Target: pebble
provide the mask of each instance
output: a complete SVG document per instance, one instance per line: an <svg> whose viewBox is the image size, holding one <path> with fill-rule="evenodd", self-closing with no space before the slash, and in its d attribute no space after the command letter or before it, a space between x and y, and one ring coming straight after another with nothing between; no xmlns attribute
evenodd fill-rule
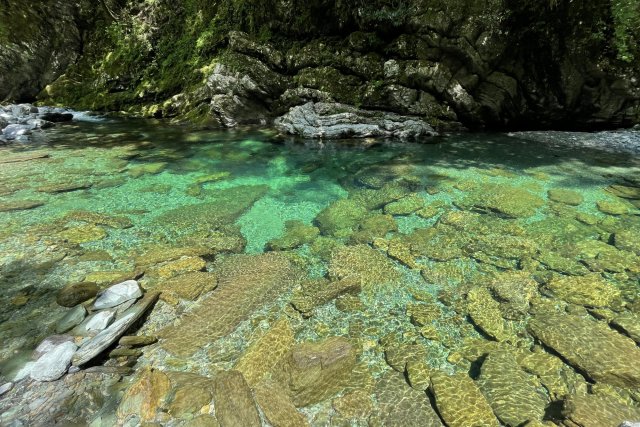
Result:
<svg viewBox="0 0 640 427"><path fill-rule="evenodd" d="M136 299L142 296L142 292L136 280L128 280L127 281L114 285L104 291L97 299L94 304L94 309L102 309L111 308L133 299Z"/></svg>

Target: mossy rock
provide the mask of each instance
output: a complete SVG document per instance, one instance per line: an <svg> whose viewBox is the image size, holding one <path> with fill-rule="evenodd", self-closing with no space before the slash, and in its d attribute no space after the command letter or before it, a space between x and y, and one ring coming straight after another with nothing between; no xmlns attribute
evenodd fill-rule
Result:
<svg viewBox="0 0 640 427"><path fill-rule="evenodd" d="M398 230L397 224L391 215L378 214L374 214L367 217L360 222L357 231L349 238L355 243L372 243L375 238L384 238L387 234Z"/></svg>
<svg viewBox="0 0 640 427"><path fill-rule="evenodd" d="M569 303L593 307L610 307L614 301L619 298L621 294L620 290L606 280L600 274L594 273L582 276L557 276L553 278L547 283L546 288L553 293L553 295Z"/></svg>
<svg viewBox="0 0 640 427"><path fill-rule="evenodd" d="M385 205L384 209L384 213L392 215L409 215L415 212L424 206L425 202L423 198L416 194L412 194L396 201Z"/></svg>
<svg viewBox="0 0 640 427"><path fill-rule="evenodd" d="M355 200L351 199L339 199L328 206L317 215L315 220L323 234L341 236L350 234L359 223L362 220L368 215L367 209Z"/></svg>
<svg viewBox="0 0 640 427"><path fill-rule="evenodd" d="M499 423L495 416L491 407L477 386L467 374L463 373L452 375L447 375L440 372L436 372L431 377L431 390L435 398L436 405L439 413L448 427L464 427L476 425L489 426L498 426Z"/></svg>
<svg viewBox="0 0 640 427"><path fill-rule="evenodd" d="M470 194L459 203L463 207L475 208L492 212L495 212L508 218L526 218L535 215L538 209L544 205L544 200L540 197L522 188L507 185L489 184L476 184L474 183Z"/></svg>
<svg viewBox="0 0 640 427"><path fill-rule="evenodd" d="M317 227L305 224L303 222L296 220L292 220L285 223L285 230L282 236L267 243L267 249L272 250L286 250L293 249L312 242L318 235L320 231Z"/></svg>
<svg viewBox="0 0 640 427"><path fill-rule="evenodd" d="M364 293L370 295L379 291L394 288L401 279L401 274L396 268L392 261L383 254L367 245L357 245L355 246L346 246L340 247L333 251L331 257L328 268L329 276L332 280L339 280L351 277L361 280L362 285L362 289Z"/></svg>
<svg viewBox="0 0 640 427"><path fill-rule="evenodd" d="M58 236L65 241L74 244L79 244L93 242L101 240L107 237L107 233L102 227L90 224L86 225L78 226L68 228L60 232Z"/></svg>
<svg viewBox="0 0 640 427"><path fill-rule="evenodd" d="M598 201L596 204L598 210L603 213L610 215L617 216L624 215L630 212L632 206L625 202L618 200L612 200L608 201Z"/></svg>
<svg viewBox="0 0 640 427"><path fill-rule="evenodd" d="M584 199L582 195L576 191L565 189L550 189L547 194L549 199L552 201L572 206L577 206L583 203Z"/></svg>

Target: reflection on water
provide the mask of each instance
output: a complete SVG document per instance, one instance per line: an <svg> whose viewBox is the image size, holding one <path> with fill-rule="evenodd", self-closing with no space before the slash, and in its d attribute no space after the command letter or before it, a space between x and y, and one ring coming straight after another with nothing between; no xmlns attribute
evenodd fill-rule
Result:
<svg viewBox="0 0 640 427"><path fill-rule="evenodd" d="M20 380L0 400L0 424L68 421L99 426L155 421L163 425L421 425L539 425L544 421L571 425L616 425L627 419L640 419L640 287L640 158L575 148L553 148L520 138L497 135L466 135L443 138L430 145L383 143L369 146L283 142L261 133L191 131L149 122L114 120L77 123L54 131L49 145L3 149L0 160L0 322L2 384L11 380L31 357L31 352L46 336L69 330L80 345L87 330L70 319L79 309L61 307L61 287L81 283L74 291L102 288L137 276L144 291L161 290L160 301L130 334L159 338L123 346L53 383ZM73 305L87 297L67 292L63 297Z"/></svg>

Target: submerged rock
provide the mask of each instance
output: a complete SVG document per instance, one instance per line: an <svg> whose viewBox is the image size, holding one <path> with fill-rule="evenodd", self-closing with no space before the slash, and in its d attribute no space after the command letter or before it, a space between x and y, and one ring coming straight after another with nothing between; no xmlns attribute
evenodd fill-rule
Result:
<svg viewBox="0 0 640 427"><path fill-rule="evenodd" d="M285 115L276 119L275 124L276 128L285 134L298 135L305 138L332 139L358 138L373 137L391 137L403 139L418 139L435 136L436 132L430 125L418 117L404 116L393 113L359 109L349 105L333 103L310 103L294 107Z"/></svg>
<svg viewBox="0 0 640 427"><path fill-rule="evenodd" d="M300 272L284 254L272 252L259 255L233 255L216 262L214 270L218 273L218 287L204 300L181 319L177 325L168 327L161 331L162 347L173 354L182 357L190 356L207 344L231 333L244 320L259 307L269 303L282 292L292 288L300 276Z"/></svg>
<svg viewBox="0 0 640 427"><path fill-rule="evenodd" d="M216 411L216 416L222 427L228 426L259 427L262 425L256 404L254 400L250 389L241 373L237 371L225 371L220 373L216 376L213 390L213 394Z"/></svg>
<svg viewBox="0 0 640 427"><path fill-rule="evenodd" d="M55 329L57 333L62 333L66 332L70 330L81 323L85 318L87 313L85 307L81 305L77 305L66 313L64 317L59 320L56 324Z"/></svg>
<svg viewBox="0 0 640 427"><path fill-rule="evenodd" d="M439 413L448 427L463 427L480 425L483 426L493 426L497 427L499 424L490 406L472 379L464 373L452 375L448 375L441 373L437 373L431 376L431 390L435 398L436 405Z"/></svg>
<svg viewBox="0 0 640 427"><path fill-rule="evenodd" d="M304 427L309 425L305 417L297 411L289 396L286 391L282 389L280 385L274 382L269 381L258 384L253 390L256 401L270 424L274 426L293 427Z"/></svg>
<svg viewBox="0 0 640 427"><path fill-rule="evenodd" d="M320 402L342 390L349 382L351 372L356 364L356 350L353 345L348 339L341 337L333 337L320 342L307 342L296 345L281 363L278 371L274 376L291 392L292 400L296 407L303 407Z"/></svg>
<svg viewBox="0 0 640 427"><path fill-rule="evenodd" d="M391 371L384 374L377 383L374 391L379 407L369 420L369 425L373 427L439 427L443 425L425 393L414 389L408 386L402 374Z"/></svg>
<svg viewBox="0 0 640 427"><path fill-rule="evenodd" d="M538 390L532 377L524 372L519 366L514 355L507 351L503 350L490 353L482 363L481 374L478 380L481 390L487 399L497 417L506 425L516 427L529 422L542 420L548 400L544 394Z"/></svg>
<svg viewBox="0 0 640 427"><path fill-rule="evenodd" d="M158 370L147 367L141 373L138 378L127 390L122 398L117 410L118 417L123 419L131 415L137 415L141 421L152 421L155 417L158 410L165 400L170 390L170 381L166 374Z"/></svg>
<svg viewBox="0 0 640 427"><path fill-rule="evenodd" d="M567 419L563 424L569 426L605 426L618 427L626 420L640 420L640 407L633 407L622 403L614 398L608 396L590 395L574 395L568 396L564 403L562 410L562 415Z"/></svg>
<svg viewBox="0 0 640 427"><path fill-rule="evenodd" d="M547 284L547 288L557 297L570 303L594 307L609 307L620 295L620 290L603 278L600 274L595 273L582 276L565 276L555 277Z"/></svg>
<svg viewBox="0 0 640 427"><path fill-rule="evenodd" d="M584 200L583 196L579 193L575 191L566 189L552 189L548 191L548 195L549 199L555 202L563 203L572 206L577 206L581 204Z"/></svg>
<svg viewBox="0 0 640 427"><path fill-rule="evenodd" d="M61 289L56 295L56 302L63 307L73 307L96 296L100 289L95 283L87 282L81 282L83 283L72 284Z"/></svg>
<svg viewBox="0 0 640 427"><path fill-rule="evenodd" d="M640 358L640 350L633 340L609 328L607 324L587 317L543 312L532 319L527 326L530 333L543 343L558 353L571 364L593 380L625 388L636 388L640 386L640 366L637 362Z"/></svg>

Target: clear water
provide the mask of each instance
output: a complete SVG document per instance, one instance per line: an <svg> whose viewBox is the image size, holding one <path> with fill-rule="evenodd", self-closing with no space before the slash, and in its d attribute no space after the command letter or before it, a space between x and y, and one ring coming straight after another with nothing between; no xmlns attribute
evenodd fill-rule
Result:
<svg viewBox="0 0 640 427"><path fill-rule="evenodd" d="M419 382L416 366L431 373L469 373L502 422L508 418L494 401L490 383L483 382L479 355L493 343L522 359L540 352L559 362L558 370L545 375L519 365L547 406L545 418L558 421L564 416L551 410L563 386L572 395L614 399L622 407L637 407L639 381L611 385L547 342L543 344L526 327L543 309L600 323L620 317L631 319L611 332L633 338L640 327L639 158L589 149L553 147L500 134L476 134L445 137L427 145L386 142L373 144L283 142L269 133L198 131L133 120L106 120L76 123L51 131L49 144L1 148L0 159L47 154L47 158L0 164L0 269L0 325L2 373L6 381L69 309L56 305L56 294L63 286L89 280L104 286L146 271L140 282L145 289L161 289L164 283L193 269L222 275L220 287L189 298L170 288L141 326L138 333L163 337L159 343L143 348L132 375L107 383L88 376L69 389L85 388L75 398L55 399L55 385L16 386L0 400L1 424L21 419L34 425L43 420L44 407L26 404L41 395L57 412L56 419L108 425L126 413L116 413L122 393L147 365L166 373L189 372L209 378L255 356L251 350L278 325L288 323L290 339L281 358L257 373L245 367L245 377L273 378L311 425L413 425L417 404L447 420L447 398ZM319 385L308 403L277 378L290 353L306 342L324 343L335 335L347 338L357 362ZM248 291L231 292L227 304L242 312L220 336L211 333L197 308L205 305L215 311L217 294L234 278L217 267L246 263L279 283L276 291L263 290L260 280L247 278L247 286L257 286L258 300ZM155 414L141 419L179 426L199 413L217 414L215 403L180 415L168 409L175 398L175 382ZM354 277L362 283L359 291L319 298L307 280L326 277L333 282ZM296 280L283 279L263 253L282 249L276 258L296 270ZM576 289L553 282L563 278L587 277L592 282ZM299 221L300 239L281 241L292 221ZM386 401L404 398L415 406L392 411ZM173 267L172 248L183 250L182 267ZM123 358L95 362L106 366L133 365ZM294 304L303 296L315 301L307 312ZM25 200L42 203L31 209L8 209ZM104 397L91 402L85 389L100 390ZM267 411L261 408L261 422L275 424ZM153 252L157 255L151 264L143 264L140 258ZM128 420L133 426L141 417L139 413ZM340 198L350 202L332 209ZM552 198L555 189L570 190ZM405 377L389 377L394 369ZM469 416L483 419L469 407ZM85 212L104 214L99 220ZM607 285L591 287L599 279ZM233 252L249 254L235 259ZM465 411L463 399L456 404Z"/></svg>

